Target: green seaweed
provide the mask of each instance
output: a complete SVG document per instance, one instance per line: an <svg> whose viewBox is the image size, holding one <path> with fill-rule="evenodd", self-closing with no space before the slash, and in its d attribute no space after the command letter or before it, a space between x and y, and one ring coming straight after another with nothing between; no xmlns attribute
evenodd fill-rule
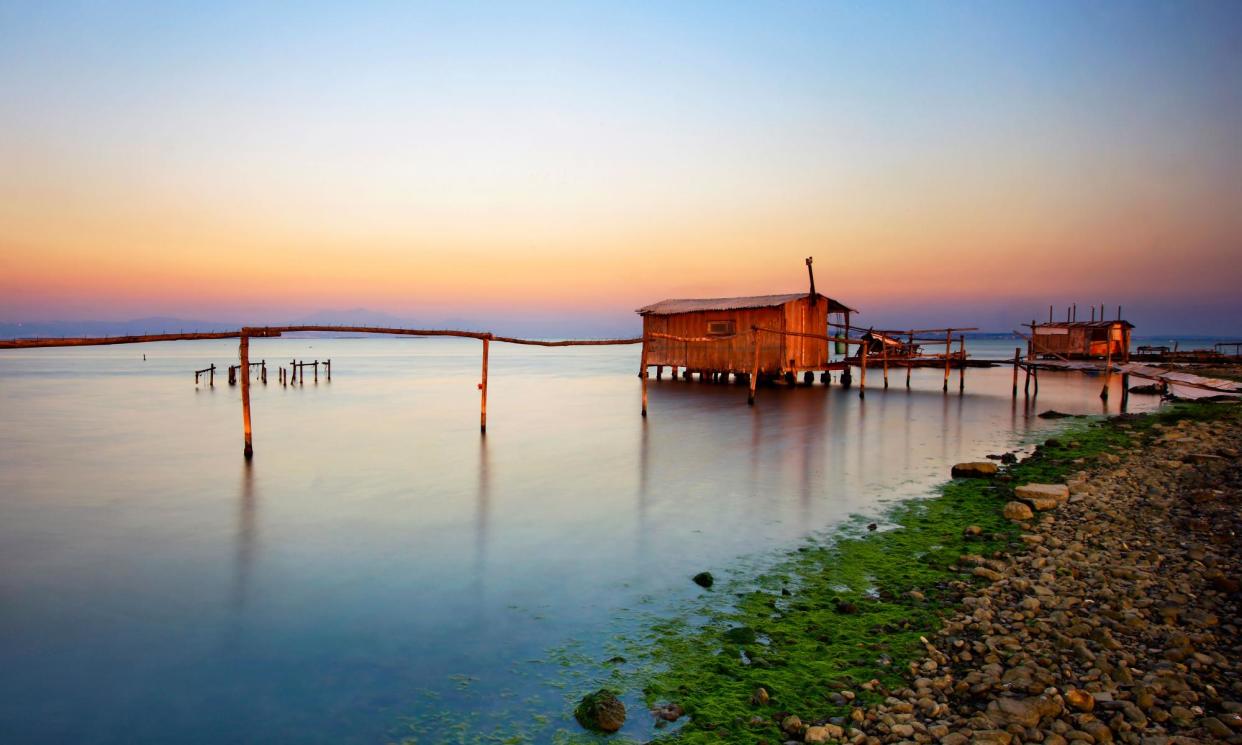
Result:
<svg viewBox="0 0 1242 745"><path fill-rule="evenodd" d="M851 706L872 701L880 695L859 689L860 684L876 678L887 687L900 687L906 667L924 651L920 637L930 635L959 600L950 587L961 579L979 583L958 565L962 555L1024 550L1017 525L1001 517L1001 506L1013 496L1013 486L1031 482L1060 482L1102 454L1130 446L1157 424L1170 424L1180 419L1213 419L1232 407L1195 404L1174 406L1148 416L1070 422L1031 456L1002 470L1000 478L959 478L942 485L937 497L900 504L884 517L891 529L871 532L854 527L853 535L830 542L812 541L792 551L763 576L732 582L714 597L733 599L727 605L706 596L692 613L707 619L699 624L672 618L652 625L642 648L630 655L645 662L638 674L647 702L674 701L686 709L688 721L661 741L680 743L753 743L781 741L780 715L790 712L812 720L848 715ZM752 704L752 694L762 686L771 697L764 705ZM859 696L853 705L834 695L847 688ZM967 526L979 526L978 535L967 535Z"/></svg>

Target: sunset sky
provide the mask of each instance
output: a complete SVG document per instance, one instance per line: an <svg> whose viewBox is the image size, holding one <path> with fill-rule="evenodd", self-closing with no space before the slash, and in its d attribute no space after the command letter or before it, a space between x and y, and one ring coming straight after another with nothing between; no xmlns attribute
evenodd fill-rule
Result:
<svg viewBox="0 0 1242 745"><path fill-rule="evenodd" d="M154 314L253 323L285 320L323 309L365 308L402 317L522 321L560 317L583 335L635 324L633 308L662 298L772 293L805 288L804 256L814 255L818 288L862 310L870 324L959 322L1001 331L1071 302L1120 304L1143 331L1242 334L1242 2L768 3L227 4L11 3L0 0L0 321L123 319Z"/></svg>

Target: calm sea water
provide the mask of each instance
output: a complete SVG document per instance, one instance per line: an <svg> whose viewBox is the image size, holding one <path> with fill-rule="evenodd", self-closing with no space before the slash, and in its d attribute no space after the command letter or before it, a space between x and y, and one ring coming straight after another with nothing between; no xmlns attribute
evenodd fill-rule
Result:
<svg viewBox="0 0 1242 745"><path fill-rule="evenodd" d="M600 658L626 607L670 608L699 591L687 578L704 568L727 577L743 557L779 551L859 514L877 514L896 500L927 496L953 463L1017 446L1056 424L1032 416L1045 409L1101 414L1100 379L1079 374L1045 374L1036 407L1010 400L1010 369L968 370L966 396L941 394L941 371L915 370L911 391L897 370L887 392L873 368L866 401L836 385L761 390L753 410L739 386L668 381L651 384L649 419L640 418L636 348L545 349L492 345L488 436L478 435L479 343L465 340L285 338L252 342L252 358L269 360L269 383L252 388L255 459L243 462L239 392L218 373L215 388L194 385L192 369L236 361L236 342L194 342L103 348L0 352L0 739L26 743L384 742L414 735L420 743L446 739L452 721L504 729L543 721L573 729L566 702L582 692L561 681L553 650L568 644ZM333 381L286 388L279 386L274 365L294 358L334 360ZM1014 342L976 342L973 354L1011 357ZM642 737L651 724L640 711L626 728ZM1152 398L1134 396L1131 410L1154 407Z"/></svg>

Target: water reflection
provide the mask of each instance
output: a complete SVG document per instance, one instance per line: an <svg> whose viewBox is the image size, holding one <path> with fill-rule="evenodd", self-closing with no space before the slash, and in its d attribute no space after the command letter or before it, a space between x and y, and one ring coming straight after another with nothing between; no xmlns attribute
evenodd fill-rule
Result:
<svg viewBox="0 0 1242 745"><path fill-rule="evenodd" d="M251 577L257 549L258 538L256 521L257 515L257 498L255 494L253 460L242 460L240 486L238 496L233 603L234 608L239 609L244 608L249 598Z"/></svg>
<svg viewBox="0 0 1242 745"><path fill-rule="evenodd" d="M886 499L926 496L952 463L1015 446L1031 430L1059 426L1033 415L1046 407L1079 414L1099 412L1099 381L1072 374L1045 375L1040 404L1010 397L1011 369L971 371L967 393L950 402L937 370L914 370L910 388L872 386L865 401L839 384L765 389L749 408L744 386L650 380L649 418L639 418L632 349L556 353L496 346L489 361L489 434L478 436L477 344L429 341L321 340L256 340L271 359L330 357L342 363L330 386L252 388L256 439L263 446L249 464L239 457L239 391L222 385L210 395L195 395L184 371L235 359L236 344L171 347L147 363L136 386L133 360L97 351L32 352L0 361L0 604L0 732L15 742L390 741L405 718L448 711L449 721L495 718L498 725L564 715L559 664L547 651L575 639L584 658L597 659L626 607L659 614L700 590L686 579L705 569L726 574L860 514L878 517Z"/></svg>

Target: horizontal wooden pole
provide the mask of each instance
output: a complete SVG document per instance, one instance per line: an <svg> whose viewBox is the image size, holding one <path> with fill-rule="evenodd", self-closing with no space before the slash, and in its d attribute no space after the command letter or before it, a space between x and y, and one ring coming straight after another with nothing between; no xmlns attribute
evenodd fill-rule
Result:
<svg viewBox="0 0 1242 745"><path fill-rule="evenodd" d="M951 331L979 331L977 327L954 327L950 328L930 329L903 329L899 330L893 329L867 329L870 331L886 335L901 336L909 336L910 334L933 333L947 333ZM845 324L829 322L829 326L841 328L847 328L861 331L863 327L857 324Z"/></svg>
<svg viewBox="0 0 1242 745"><path fill-rule="evenodd" d="M847 344L862 345L867 343L865 340L805 333L805 332L784 331L759 327L751 327L755 331L787 336L794 336Z"/></svg>
<svg viewBox="0 0 1242 745"><path fill-rule="evenodd" d="M651 332L647 334L651 338L656 338L682 342L710 342L731 341L737 338L739 334L734 334L710 337L686 337L657 332Z"/></svg>
<svg viewBox="0 0 1242 745"><path fill-rule="evenodd" d="M120 336L110 337L38 338L0 340L0 349L88 346L124 344L171 341L237 338L241 336L241 331L227 331L229 332L187 333Z"/></svg>
<svg viewBox="0 0 1242 745"><path fill-rule="evenodd" d="M200 333L186 333L83 338L40 338L0 340L0 349L108 345L168 341L221 339L245 337L278 337L286 333L311 332L362 333L372 334L431 337L442 336L462 338L485 339L514 344L552 347L618 345L640 344L643 338L568 340L539 340L496 336L488 332L441 329L416 329L361 326L306 325L246 327L235 331Z"/></svg>

